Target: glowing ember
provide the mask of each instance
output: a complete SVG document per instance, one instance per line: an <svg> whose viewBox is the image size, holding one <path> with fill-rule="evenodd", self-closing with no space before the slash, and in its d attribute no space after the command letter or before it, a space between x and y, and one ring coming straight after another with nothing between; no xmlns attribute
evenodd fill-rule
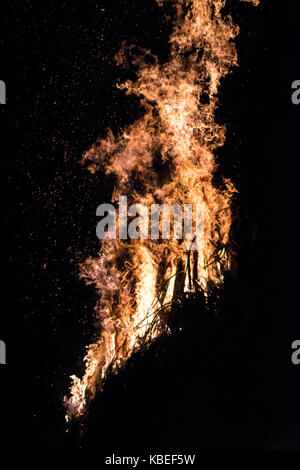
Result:
<svg viewBox="0 0 300 470"><path fill-rule="evenodd" d="M127 195L130 203L141 203L148 207L152 204L181 204L204 205L204 240L198 244L198 250L187 252L183 240L153 240L149 239L127 240L103 240L98 259L88 259L82 267L82 277L95 286L99 294L99 301L96 307L96 315L100 325L98 341L88 347L84 360L86 369L82 379L72 376L71 396L66 402L68 417L79 416L84 413L89 402L101 386L109 368L122 365L139 345L140 339L146 337L149 342L163 330L163 316L159 312L166 311L185 292L193 292L196 286L206 290L207 282L222 283L222 271L230 268L230 257L228 247L231 218L230 204L234 188L230 181L225 181L222 191L213 185L213 176L216 169L214 151L225 142L225 128L215 123L215 113L218 103L217 95L221 80L238 61L234 40L238 32L230 16L224 18L221 12L226 0L173 0L177 8L177 14L173 32L170 38L170 61L161 65L156 57L152 56L151 64L142 57L136 58L135 65L139 67L136 81L127 81L120 87L128 93L139 96L146 114L123 131L122 135L114 136L109 132L107 137L96 144L83 156L91 171L104 170L106 174L113 174L116 181L111 201L118 201L120 196ZM115 58L120 65L125 61L126 51L124 46ZM168 170L163 173L158 170L158 160ZM155 0L161 5L170 0Z"/></svg>

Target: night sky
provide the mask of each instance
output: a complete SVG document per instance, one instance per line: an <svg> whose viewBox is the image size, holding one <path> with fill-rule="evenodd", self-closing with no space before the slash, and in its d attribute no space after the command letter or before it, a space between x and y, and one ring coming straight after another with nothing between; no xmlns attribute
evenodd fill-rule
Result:
<svg viewBox="0 0 300 470"><path fill-rule="evenodd" d="M156 342L145 355L134 357L119 376L110 377L102 395L96 397L81 434L78 425L71 426L67 434L62 400L69 387L71 373L81 374L84 347L94 339L93 312L97 297L95 291L79 279L79 264L90 256L96 256L99 245L95 232L97 205L108 201L112 180L90 174L80 163L82 154L110 128L115 134L144 112L137 99L126 95L114 85L134 76L134 69L119 69L113 60L123 41L153 51L163 62L168 57L171 26L164 14L173 15L170 7L159 8L153 0L68 1L62 2L18 1L4 2L0 24L0 79L6 81L8 102L1 109L2 244L1 265L3 274L0 337L7 345L7 366L0 366L1 427L4 432L0 447L58 449L78 448L117 449L179 448L206 449L263 449L300 448L300 409L299 404L300 368L291 364L291 343L300 338L299 285L299 108L291 104L291 83L299 78L299 16L292 1L282 6L266 0L257 8L245 3L229 0L226 7L241 30L237 43L239 66L225 79L221 89L217 121L227 126L227 141L217 154L218 171L216 181L221 175L231 178L239 192L236 208L239 214L236 236L239 268L237 277L227 279L219 301L217 318L212 309L200 317L201 302L188 304L178 317L187 318L183 335Z"/></svg>

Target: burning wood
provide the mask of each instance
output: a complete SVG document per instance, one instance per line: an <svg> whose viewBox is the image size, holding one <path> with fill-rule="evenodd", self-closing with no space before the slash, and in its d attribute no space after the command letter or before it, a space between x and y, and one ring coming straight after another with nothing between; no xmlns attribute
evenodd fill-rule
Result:
<svg viewBox="0 0 300 470"><path fill-rule="evenodd" d="M97 341L89 346L84 360L86 369L82 379L72 376L71 396L66 401L67 417L78 417L84 413L88 404L104 381L108 371L122 365L138 347L143 337L149 342L159 335L167 323L165 313L183 296L200 288L205 292L209 284L221 285L224 271L231 269L229 237L232 220L231 203L235 188L229 180L224 180L222 189L213 185L213 177L216 169L215 156L216 149L224 144L226 128L216 123L215 114L218 104L218 92L221 81L237 63L237 53L233 40L239 32L230 16L224 17L222 12L226 0L172 0L177 12L170 40L170 54L168 62L161 64L157 57L132 59L138 69L136 81L127 80L120 88L139 97L145 109L145 115L126 128L121 135L115 136L110 132L83 156L83 160L94 173L100 170L116 178L112 196L112 204L126 194L130 204L141 204L147 208L157 204L203 206L204 241L191 253L181 240L175 238L163 239L140 238L134 239L106 239L102 241L99 258L87 260L82 267L81 275L87 282L95 286L99 294L96 315L101 324ZM124 44L116 58L119 64L128 63ZM159 165L164 165L165 178L160 175ZM155 0L161 5L170 0Z"/></svg>

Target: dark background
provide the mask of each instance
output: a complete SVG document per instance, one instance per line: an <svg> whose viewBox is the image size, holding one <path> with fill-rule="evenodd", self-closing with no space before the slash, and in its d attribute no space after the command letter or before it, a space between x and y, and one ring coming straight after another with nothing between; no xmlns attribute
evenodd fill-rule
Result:
<svg viewBox="0 0 300 470"><path fill-rule="evenodd" d="M0 366L2 444L4 448L103 448L126 449L159 447L163 449L254 448L264 449L299 448L300 420L299 404L300 368L291 364L291 343L300 337L298 290L299 113L300 108L291 104L291 83L298 78L299 16L293 1L283 6L265 0L259 8L228 0L228 10L242 30L238 38L239 66L224 82L221 92L221 109L217 119L227 124L227 143L218 153L221 174L231 178L239 190L240 225L237 236L239 247L239 277L227 280L220 302L218 319L209 312L201 313L201 303L186 306L183 313L188 319L184 334L154 345L145 356L134 358L120 376L109 379L103 394L95 400L82 438L75 425L66 433L62 400L69 386L69 375L80 372L84 348L93 338L93 310L96 298L94 291L78 279L78 264L88 256L97 255L98 243L95 234L95 209L109 194L109 182L94 178L79 165L81 156L109 126L115 132L135 119L140 110L137 99L127 97L114 86L116 82L128 77L131 72L117 69L113 59L123 40L149 48L163 60L167 57L170 26L164 19L165 9L158 8L152 0L105 1L9 2L3 4L0 35L1 56L0 79L7 83L7 106L1 106L2 247L1 266L3 276L0 338L7 342L7 366Z"/></svg>

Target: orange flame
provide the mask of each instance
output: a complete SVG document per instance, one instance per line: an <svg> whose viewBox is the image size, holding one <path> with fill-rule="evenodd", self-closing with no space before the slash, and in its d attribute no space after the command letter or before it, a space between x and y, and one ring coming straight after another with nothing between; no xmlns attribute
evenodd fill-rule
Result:
<svg viewBox="0 0 300 470"><path fill-rule="evenodd" d="M141 338L148 334L147 342L159 335L163 321L159 313L163 309L169 309L183 292L193 292L197 286L205 290L208 282L222 283L222 270L230 268L230 255L227 249L231 224L230 203L235 190L231 182L226 179L223 191L213 186L213 176L216 169L214 152L225 142L225 128L216 123L215 114L218 104L218 91L221 79L237 64L237 54L233 40L239 32L230 16L222 17L225 0L155 0L161 6L167 1L173 1L178 9L173 32L170 38L170 60L163 64L147 50L144 56L133 59L138 67L137 80L129 80L120 86L128 94L138 95L145 110L144 116L126 128L121 135L115 136L110 132L84 155L83 160L88 163L90 171L104 170L107 175L113 174L116 181L111 201L117 201L120 195L127 195L130 188L130 199L132 203L139 202L148 207L152 204L201 204L204 208L204 240L197 251L188 253L181 240L103 240L98 259L89 259L83 264L81 276L94 285L99 293L99 301L96 307L96 316L100 323L98 341L88 346L85 358L86 371L81 379L72 375L73 383L70 398L66 400L68 418L82 415L85 411L89 401L101 387L109 367L115 368L123 364L138 346ZM126 51L124 45L115 58L120 65L125 61ZM156 171L157 159L168 169L164 172ZM257 4L257 0L244 0ZM150 64L145 58L151 56ZM155 317L155 326L150 328Z"/></svg>

